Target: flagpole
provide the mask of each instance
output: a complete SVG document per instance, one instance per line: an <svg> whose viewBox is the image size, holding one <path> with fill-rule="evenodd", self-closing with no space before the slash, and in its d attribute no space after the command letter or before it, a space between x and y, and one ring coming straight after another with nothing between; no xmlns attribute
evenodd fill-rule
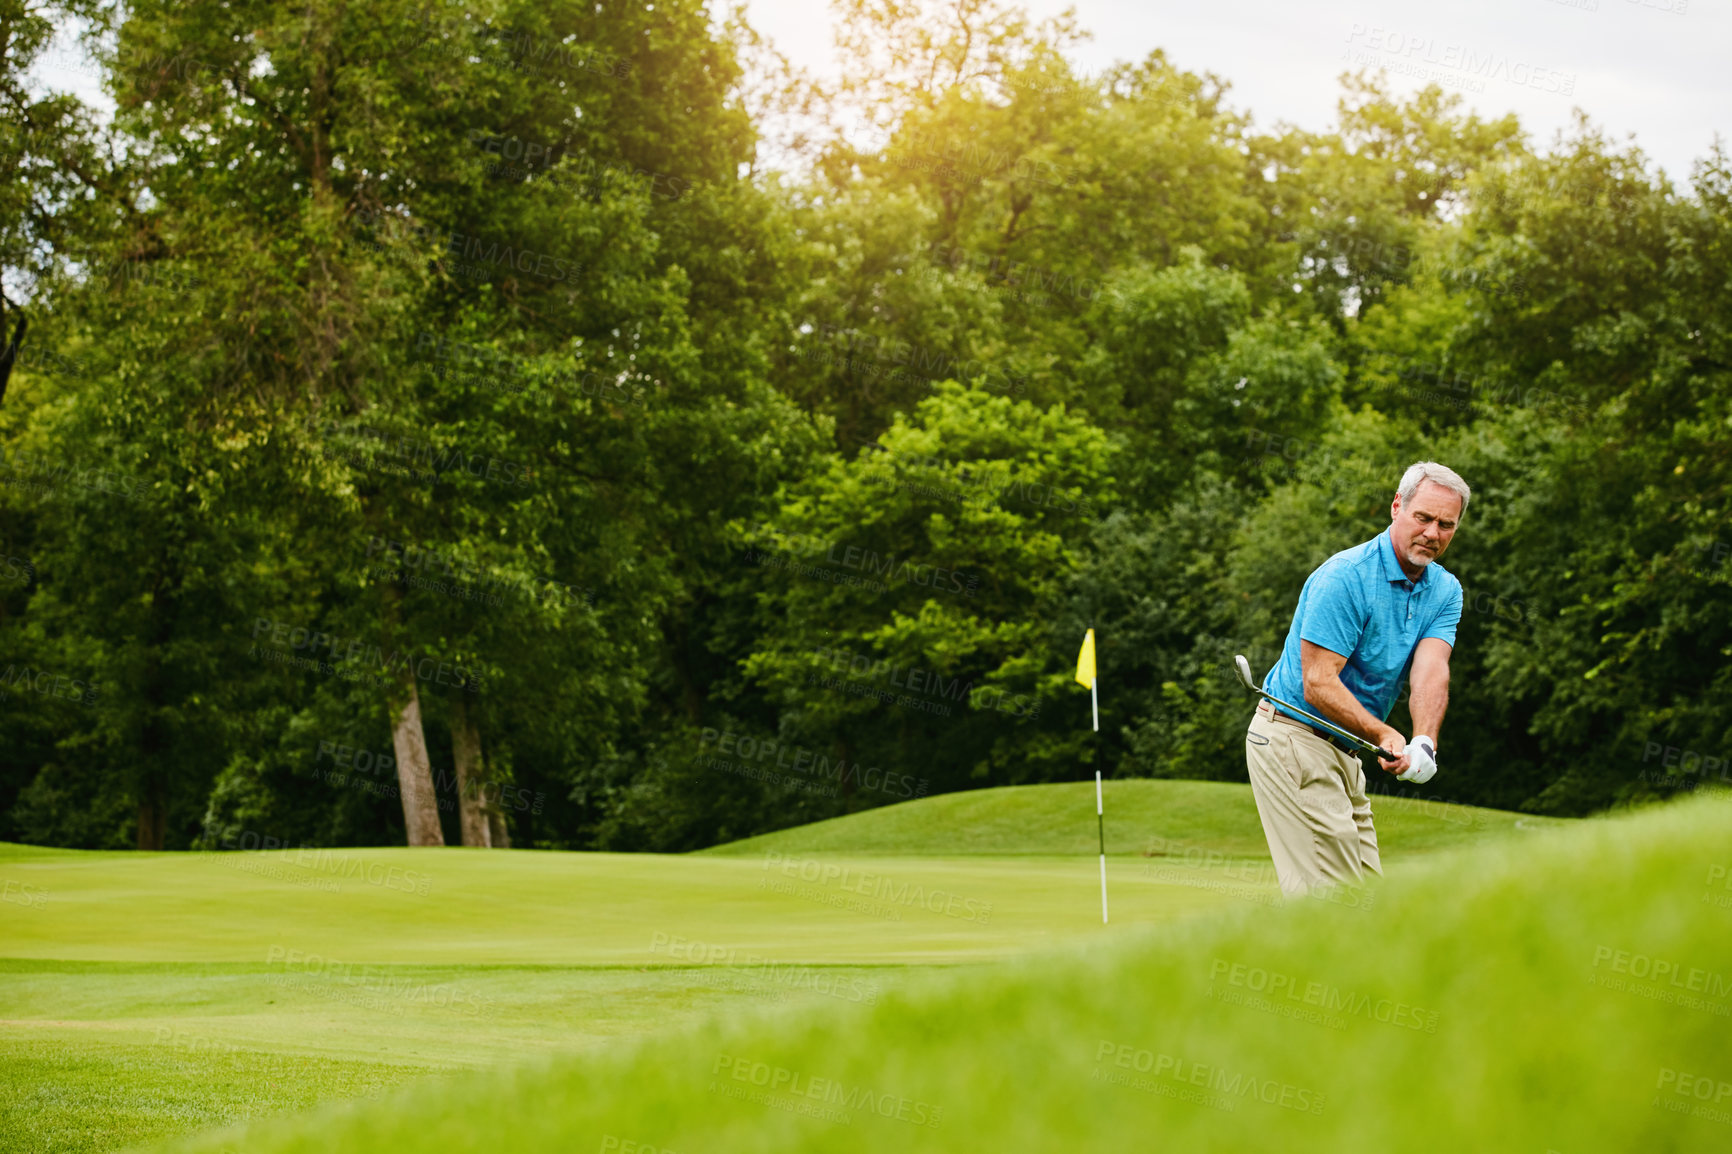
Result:
<svg viewBox="0 0 1732 1154"><path fill-rule="evenodd" d="M1097 768L1096 774L1097 796L1097 827L1100 838L1100 866L1103 924L1108 924L1108 914L1104 844L1104 816L1102 799L1101 771Z"/></svg>
<svg viewBox="0 0 1732 1154"><path fill-rule="evenodd" d="M1104 843L1104 808L1102 794L1101 772L1097 765L1096 777L1097 791L1097 831L1099 840L1103 925L1108 923L1108 911ZM1094 732L1098 733L1098 676L1091 678L1091 701Z"/></svg>
<svg viewBox="0 0 1732 1154"><path fill-rule="evenodd" d="M1089 687L1091 694L1091 709L1094 734L1099 732L1098 679L1096 664L1094 629L1091 621L1079 654L1076 681ZM1104 811L1102 774L1098 765L1099 753L1098 742L1095 751L1097 763L1096 778L1097 817L1103 925L1108 924L1108 907L1104 842Z"/></svg>

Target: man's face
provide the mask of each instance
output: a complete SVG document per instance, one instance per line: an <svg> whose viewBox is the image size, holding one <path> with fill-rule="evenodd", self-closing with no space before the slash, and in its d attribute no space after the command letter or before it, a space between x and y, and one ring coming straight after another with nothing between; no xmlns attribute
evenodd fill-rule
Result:
<svg viewBox="0 0 1732 1154"><path fill-rule="evenodd" d="M1398 493L1391 509L1392 521L1391 537L1398 554L1411 572L1416 573L1443 554L1453 536L1461 511L1461 500L1456 494L1434 482L1428 481L1421 484L1410 503L1405 505Z"/></svg>

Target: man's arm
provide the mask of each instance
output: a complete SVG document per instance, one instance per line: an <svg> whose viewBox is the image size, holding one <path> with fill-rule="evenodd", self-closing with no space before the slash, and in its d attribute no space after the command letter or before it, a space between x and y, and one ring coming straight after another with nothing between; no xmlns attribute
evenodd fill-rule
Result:
<svg viewBox="0 0 1732 1154"><path fill-rule="evenodd" d="M1386 751L1389 756L1379 758L1383 768L1398 775L1409 768L1405 740L1399 732L1371 714L1342 684L1338 676L1346 661L1346 656L1301 639L1301 658L1305 699L1321 716L1369 739ZM1415 710L1417 715L1417 688Z"/></svg>
<svg viewBox="0 0 1732 1154"><path fill-rule="evenodd" d="M1431 735L1435 747L1448 702L1450 644L1436 637L1428 637L1418 641L1410 673L1411 700L1410 707L1415 735Z"/></svg>

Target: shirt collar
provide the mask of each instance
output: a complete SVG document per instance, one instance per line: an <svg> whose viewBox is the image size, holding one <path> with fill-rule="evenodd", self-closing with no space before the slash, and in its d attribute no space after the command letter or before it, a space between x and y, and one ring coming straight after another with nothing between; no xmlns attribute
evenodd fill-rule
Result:
<svg viewBox="0 0 1732 1154"><path fill-rule="evenodd" d="M1391 529L1380 535L1380 539L1385 546L1379 550L1383 575L1387 581L1405 583L1410 580L1400 566L1395 549ZM1425 583L1431 567L1427 565L1422 571L1419 578L1412 581L1416 589Z"/></svg>

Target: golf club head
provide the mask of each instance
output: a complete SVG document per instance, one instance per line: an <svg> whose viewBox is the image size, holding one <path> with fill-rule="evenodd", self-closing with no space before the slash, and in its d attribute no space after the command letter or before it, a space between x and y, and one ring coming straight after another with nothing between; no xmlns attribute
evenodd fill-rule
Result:
<svg viewBox="0 0 1732 1154"><path fill-rule="evenodd" d="M1239 679L1246 688L1253 692L1258 692L1258 687L1254 680L1246 657L1242 655L1235 655L1234 660L1234 665Z"/></svg>

